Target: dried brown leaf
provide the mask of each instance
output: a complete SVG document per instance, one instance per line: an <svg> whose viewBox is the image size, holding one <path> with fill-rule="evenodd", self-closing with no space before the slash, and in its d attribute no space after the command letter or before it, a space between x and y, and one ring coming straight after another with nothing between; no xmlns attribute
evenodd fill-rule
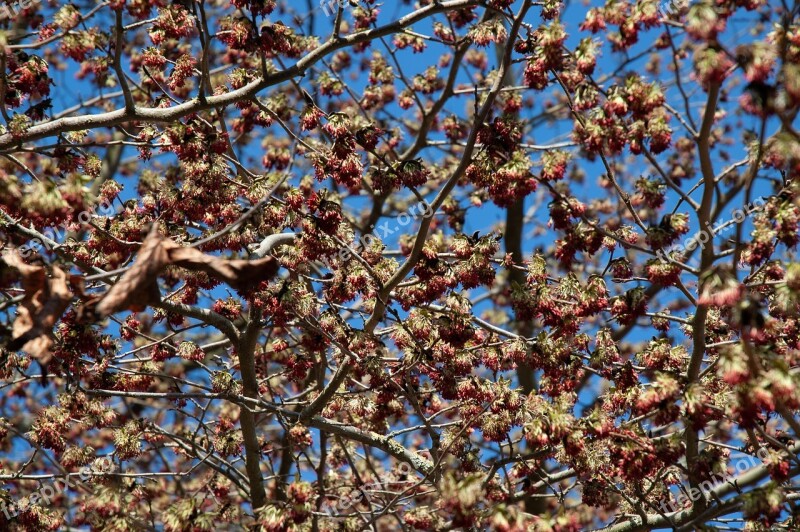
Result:
<svg viewBox="0 0 800 532"><path fill-rule="evenodd" d="M53 342L53 328L71 303L73 294L67 284L68 278L67 274L57 266L52 267L52 276L48 278L46 270L43 266L27 265L16 252L5 254L4 259L6 263L19 271L24 292L23 299L17 309L17 315L12 328L12 339L7 347L11 350L24 350L45 365L50 359Z"/></svg>
<svg viewBox="0 0 800 532"><path fill-rule="evenodd" d="M159 274L168 266L178 266L191 271L200 271L236 289L243 290L249 288L262 281L271 279L277 273L278 267L277 261L271 257L252 261L244 260L228 260L205 254L196 249L184 247L160 235L154 227L142 245L135 263L108 292L96 306L95 313L100 318L124 309L139 311L161 299L157 281Z"/></svg>
<svg viewBox="0 0 800 532"><path fill-rule="evenodd" d="M278 267L277 262L271 256L252 261L244 260L227 260L205 254L193 248L180 247L170 241L175 248L170 249L169 254L173 264L192 271L201 271L218 280L227 284L235 289L246 289L264 280L271 279L277 273Z"/></svg>
<svg viewBox="0 0 800 532"><path fill-rule="evenodd" d="M97 305L94 312L101 318L123 309L127 309L138 312L160 299L160 294L157 283L158 275L169 263L169 257L163 243L163 239L154 226L141 246L136 261L111 288Z"/></svg>

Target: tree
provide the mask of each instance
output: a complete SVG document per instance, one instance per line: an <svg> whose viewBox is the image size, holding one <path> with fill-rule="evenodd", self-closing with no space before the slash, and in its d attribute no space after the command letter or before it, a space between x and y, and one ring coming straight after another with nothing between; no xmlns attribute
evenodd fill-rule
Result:
<svg viewBox="0 0 800 532"><path fill-rule="evenodd" d="M2 13L0 171L2 358L0 526L4 529L181 530L589 530L796 529L800 440L800 266L795 257L800 216L800 138L795 126L800 100L800 27L797 3L733 0L659 4L653 0L611 0L586 7L545 0L292 1L278 0L21 1Z"/></svg>

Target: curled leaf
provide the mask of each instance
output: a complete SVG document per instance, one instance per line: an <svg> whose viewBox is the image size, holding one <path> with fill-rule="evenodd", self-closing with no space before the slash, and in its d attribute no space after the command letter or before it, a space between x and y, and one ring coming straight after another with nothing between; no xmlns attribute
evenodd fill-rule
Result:
<svg viewBox="0 0 800 532"><path fill-rule="evenodd" d="M6 347L11 350L24 350L44 365L50 360L52 347L54 342L53 328L71 302L73 294L69 287L67 274L57 266L52 266L52 275L48 278L46 269L42 266L28 265L15 251L4 254L4 261L19 272L24 293L23 299L17 309L17 315L12 328L12 339Z"/></svg>
<svg viewBox="0 0 800 532"><path fill-rule="evenodd" d="M123 309L141 311L147 306L161 300L157 282L158 276L167 266L178 266L190 271L200 271L219 281L239 290L245 290L263 281L274 277L278 269L277 261L271 257L254 260L229 260L206 254L196 249L181 246L173 241L160 235L154 227L142 245L135 263L106 294L95 307L95 314L101 318Z"/></svg>
<svg viewBox="0 0 800 532"><path fill-rule="evenodd" d="M163 245L163 238L153 229L141 246L136 262L116 283L97 304L94 313L101 318L123 309L128 309L136 312L141 311L148 305L159 300L160 296L157 281L158 275L169 263L167 251Z"/></svg>

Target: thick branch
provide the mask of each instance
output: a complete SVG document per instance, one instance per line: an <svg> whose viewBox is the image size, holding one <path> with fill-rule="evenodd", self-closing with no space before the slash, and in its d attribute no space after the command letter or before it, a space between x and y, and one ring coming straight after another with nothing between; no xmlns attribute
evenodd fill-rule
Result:
<svg viewBox="0 0 800 532"><path fill-rule="evenodd" d="M710 152L710 135L715 116L720 87L719 83L713 83L709 89L709 94L700 130L696 139L704 187L699 213L700 231L706 231L711 225L710 217L713 205L715 186L715 177ZM705 327L708 311L707 304L698 304L692 326L693 348L687 373L687 386L697 380L706 348ZM697 482L695 464L699 453L697 432L687 428L686 435L686 455L690 484L695 489ZM712 267L714 260L714 246L711 238L704 244L701 254L700 279Z"/></svg>
<svg viewBox="0 0 800 532"><path fill-rule="evenodd" d="M237 90L203 99L196 98L171 108L153 108L135 107L131 113L122 108L110 112L74 117L67 117L36 125L28 129L24 134L17 136L8 133L0 136L0 150L7 150L31 142L66 132L110 127L131 121L137 121L153 123L172 123L188 115L210 109L225 107L241 101L250 99L263 89L289 80L297 76L303 76L308 69L327 55L338 50L396 33L414 24L435 14L479 4L479 0L449 0L431 4L406 15L394 22L380 27L366 30L343 37L336 37L308 53L293 66L264 78L259 78Z"/></svg>
<svg viewBox="0 0 800 532"><path fill-rule="evenodd" d="M253 508L257 510L265 505L267 500L260 466L261 454L257 436L255 413L247 408L240 408L240 419L245 449L245 465L250 487L250 494ZM252 308L249 315L250 321L245 332L241 338L238 351L244 396L253 399L258 399L259 395L254 353L260 331L261 312Z"/></svg>

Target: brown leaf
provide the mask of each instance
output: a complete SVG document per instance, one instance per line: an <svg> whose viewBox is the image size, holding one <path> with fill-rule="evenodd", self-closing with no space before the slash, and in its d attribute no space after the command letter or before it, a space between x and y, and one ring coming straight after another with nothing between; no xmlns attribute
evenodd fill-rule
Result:
<svg viewBox="0 0 800 532"><path fill-rule="evenodd" d="M170 249L169 254L173 264L194 271L201 271L216 279L229 285L235 289L246 289L264 280L271 279L277 273L278 267L277 262L271 256L252 261L244 260L227 260L205 254L193 248L181 247L169 241L175 248Z"/></svg>
<svg viewBox="0 0 800 532"><path fill-rule="evenodd" d="M17 309L17 316L12 328L12 339L7 348L11 350L24 350L45 365L50 359L53 342L53 328L71 302L73 295L67 284L67 274L57 266L52 267L52 276L48 279L45 267L26 264L18 254L14 252L5 254L4 259L7 264L18 270L22 278L21 282L24 293L23 299Z"/></svg>
<svg viewBox="0 0 800 532"><path fill-rule="evenodd" d="M98 317L103 317L123 309L139 311L161 299L157 281L158 276L168 265L178 266L191 271L201 271L213 278L227 284L235 289L243 290L251 287L262 281L271 279L278 271L278 263L272 256L253 261L243 260L228 260L205 254L196 249L184 247L160 235L154 226L142 245L135 263L116 283L96 306L95 313Z"/></svg>
<svg viewBox="0 0 800 532"><path fill-rule="evenodd" d="M159 273L168 265L169 259L161 236L154 225L141 247L134 265L128 270L123 275L95 307L95 313L101 318L123 309L141 311L148 305L159 300L160 296L157 281Z"/></svg>

